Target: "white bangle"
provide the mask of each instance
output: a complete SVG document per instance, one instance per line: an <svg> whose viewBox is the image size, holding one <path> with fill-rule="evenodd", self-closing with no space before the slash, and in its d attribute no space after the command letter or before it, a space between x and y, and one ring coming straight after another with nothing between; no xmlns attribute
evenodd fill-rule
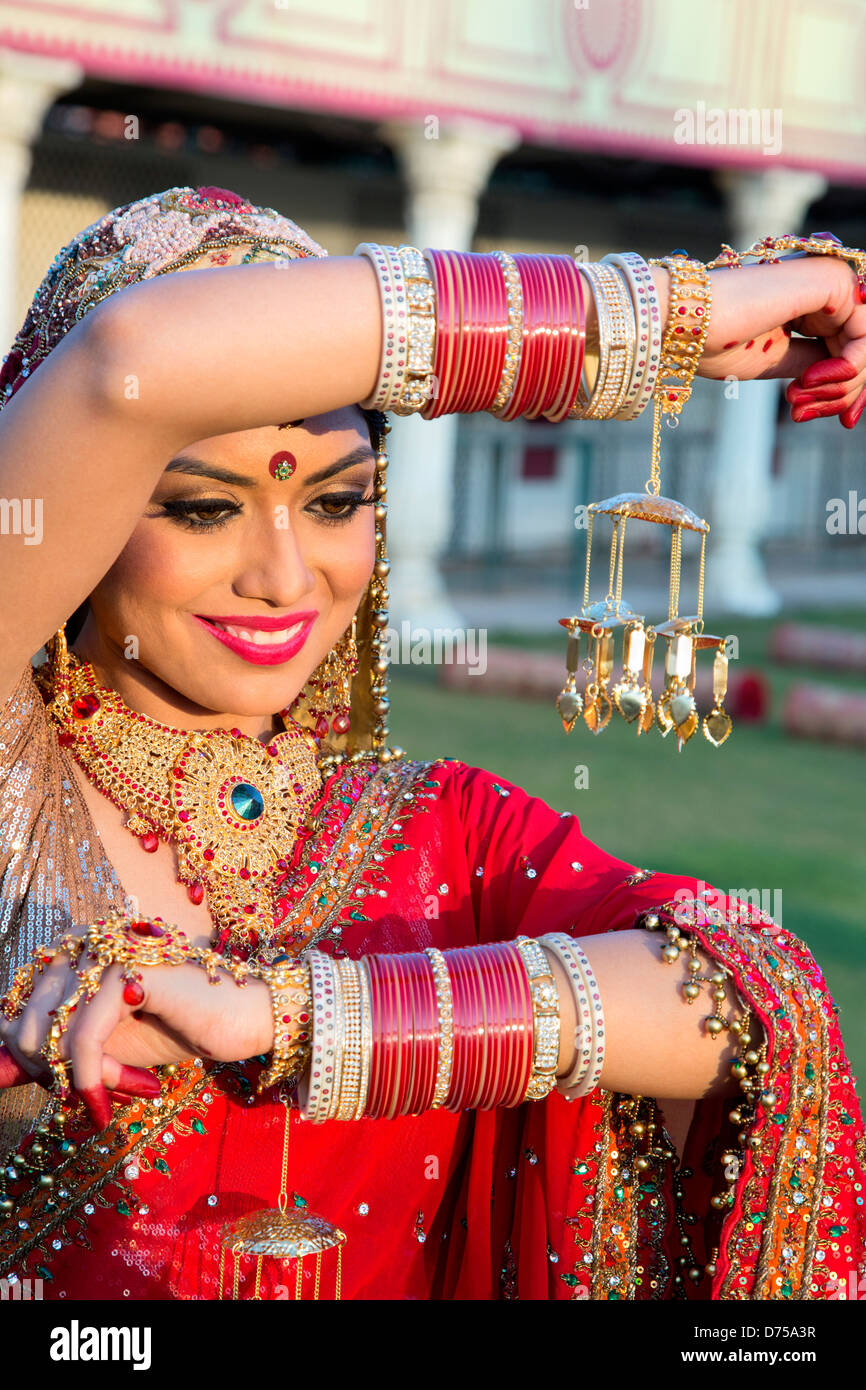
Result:
<svg viewBox="0 0 866 1390"><path fill-rule="evenodd" d="M311 972L311 990L313 1002L312 1037L312 1055L308 1075L299 1082L298 1092L305 1119L315 1124L323 1123L330 1107L335 1061L335 1025L336 1013L331 960L321 952L310 951L307 957Z"/></svg>
<svg viewBox="0 0 866 1390"><path fill-rule="evenodd" d="M641 256L632 251L604 256L602 260L616 266L624 277L630 292L635 313L637 342L631 381L622 407L615 418L626 420L637 418L651 401L654 392L660 364L663 327L657 289L649 266Z"/></svg>
<svg viewBox="0 0 866 1390"><path fill-rule="evenodd" d="M555 933L541 938L541 942L553 952L567 971L580 1024L581 1039L576 1063L569 1075L557 1079L556 1088L569 1099L576 1099L587 1095L596 1089L603 1068L605 1049L604 1021L601 996L596 978L586 954L574 939L563 933Z"/></svg>
<svg viewBox="0 0 866 1390"><path fill-rule="evenodd" d="M382 310L382 346L378 379L372 394L360 404L363 409L390 410L394 400L399 398L405 385L408 358L407 347L408 317L407 293L402 263L395 247L369 243L360 243L352 254L364 256L370 261L376 272Z"/></svg>

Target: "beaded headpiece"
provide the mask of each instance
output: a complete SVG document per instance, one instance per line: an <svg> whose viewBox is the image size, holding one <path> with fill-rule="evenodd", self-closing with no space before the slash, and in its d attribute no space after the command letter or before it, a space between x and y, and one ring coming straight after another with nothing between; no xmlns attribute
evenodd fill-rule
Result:
<svg viewBox="0 0 866 1390"><path fill-rule="evenodd" d="M190 269L205 269L256 262L327 256L327 252L292 221L271 208L255 206L230 190L208 186L172 188L114 209L77 234L57 253L37 291L0 371L0 411L76 323L108 296L152 276ZM328 750L337 753L373 749L387 762L385 717L388 707L382 645L387 598L384 508L385 422L379 430L378 447L375 570L357 614L358 671L351 692L350 734L328 739ZM311 722L307 712L315 706L315 672L291 712L298 722Z"/></svg>

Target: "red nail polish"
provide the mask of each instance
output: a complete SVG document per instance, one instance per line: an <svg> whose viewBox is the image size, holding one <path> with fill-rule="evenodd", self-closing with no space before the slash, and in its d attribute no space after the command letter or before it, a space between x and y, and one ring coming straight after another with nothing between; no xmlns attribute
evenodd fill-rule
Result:
<svg viewBox="0 0 866 1390"><path fill-rule="evenodd" d="M771 337L763 346L762 351L766 353L772 345L773 341Z"/></svg>
<svg viewBox="0 0 866 1390"><path fill-rule="evenodd" d="M122 1065L117 1087L132 1094L155 1096L161 1093L161 1085L158 1079L149 1072L143 1069Z"/></svg>
<svg viewBox="0 0 866 1390"><path fill-rule="evenodd" d="M78 1090L84 1102L96 1127L102 1131L111 1121L111 1109L106 1090L102 1087L95 1087Z"/></svg>
<svg viewBox="0 0 866 1390"><path fill-rule="evenodd" d="M724 345L723 350L729 350L736 346L736 340L729 342Z"/></svg>
<svg viewBox="0 0 866 1390"><path fill-rule="evenodd" d="M754 340L749 340L745 345L745 349L750 349L754 344Z"/></svg>

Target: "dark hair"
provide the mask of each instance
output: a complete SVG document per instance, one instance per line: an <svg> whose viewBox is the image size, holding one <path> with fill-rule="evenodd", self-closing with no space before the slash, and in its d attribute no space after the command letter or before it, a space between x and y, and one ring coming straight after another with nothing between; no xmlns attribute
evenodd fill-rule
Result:
<svg viewBox="0 0 866 1390"><path fill-rule="evenodd" d="M368 428L372 448L377 449L381 435L387 424L387 417L383 412L376 410L369 410L359 406ZM86 599L72 614L68 619L66 625L66 642L71 645L77 638L83 628L89 609L89 603ZM293 423L301 424L302 420Z"/></svg>

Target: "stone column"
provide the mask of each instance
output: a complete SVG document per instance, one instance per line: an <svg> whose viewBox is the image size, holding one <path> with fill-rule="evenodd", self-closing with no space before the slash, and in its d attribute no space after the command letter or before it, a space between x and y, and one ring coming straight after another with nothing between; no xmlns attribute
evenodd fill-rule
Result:
<svg viewBox="0 0 866 1390"><path fill-rule="evenodd" d="M393 463L389 471L388 550L393 564L389 579L391 622L396 628L404 618L429 630L461 627L461 616L447 594L439 570L439 559L450 535L457 422L455 415L428 422L416 417L394 417L389 443ZM399 158L407 184L406 237L408 244L469 251L477 219L479 198L496 162L519 144L519 136L512 128L466 120L441 127L432 117L425 121L387 124L382 133Z"/></svg>
<svg viewBox="0 0 866 1390"><path fill-rule="evenodd" d="M0 48L0 245L4 249L0 267L0 355L7 351L19 326L16 309L17 257L20 197L29 175L31 161L31 145L40 132L45 114L57 97L80 84L84 71L74 62L38 56Z"/></svg>
<svg viewBox="0 0 866 1390"><path fill-rule="evenodd" d="M782 601L768 581L759 547L765 534L770 498L770 480L781 382L739 382L733 400L720 393L710 510L712 529L708 542L707 592L712 610L752 616L769 616L779 610ZM775 168L766 172L722 170L717 177L727 196L731 244L740 251L762 236L798 231L811 204L823 195L827 182L821 175Z"/></svg>

